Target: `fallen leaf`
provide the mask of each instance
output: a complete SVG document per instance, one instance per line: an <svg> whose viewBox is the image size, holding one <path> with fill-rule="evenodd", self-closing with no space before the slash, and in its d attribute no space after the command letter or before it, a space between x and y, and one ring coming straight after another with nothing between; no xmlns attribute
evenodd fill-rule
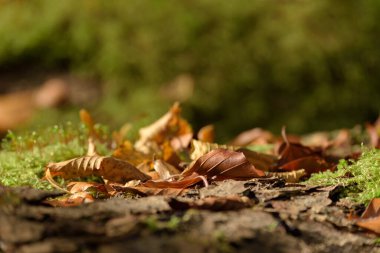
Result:
<svg viewBox="0 0 380 253"><path fill-rule="evenodd" d="M299 143L289 142L288 137L287 139L285 128L283 128L282 131L282 136L284 140L284 141L280 146L278 150L278 152L280 156L278 162L278 166L281 166L291 161L301 158L314 155L316 154L316 152L310 148L303 145Z"/></svg>
<svg viewBox="0 0 380 253"><path fill-rule="evenodd" d="M380 234L380 198L374 198L370 203L362 215L361 218L356 221L356 225L374 232L378 234Z"/></svg>
<svg viewBox="0 0 380 253"><path fill-rule="evenodd" d="M166 141L170 142L174 150L179 150L187 147L191 141L193 133L189 123L180 117L181 110L178 102L173 105L169 111L159 119L150 125L139 130L140 137L134 145L135 149L143 153L147 154L156 152L160 150L159 147Z"/></svg>
<svg viewBox="0 0 380 253"><path fill-rule="evenodd" d="M210 180L222 180L229 179L242 180L265 176L265 173L263 171L256 169L254 165L250 163L243 153L224 149L216 149L204 155L198 159L186 170L181 174L186 177L194 173L207 177Z"/></svg>
<svg viewBox="0 0 380 253"><path fill-rule="evenodd" d="M168 201L169 206L175 210L186 210L191 208L196 209L202 209L214 211L240 210L240 209L252 207L255 203L246 197L234 196L228 196L226 197L207 197L202 199L190 201L181 200L174 198L170 198Z"/></svg>
<svg viewBox="0 0 380 253"><path fill-rule="evenodd" d="M279 170L292 171L297 170L304 169L307 175L309 176L313 173L320 172L328 170L334 171L336 166L337 165L328 162L324 159L318 156L306 156L308 157L304 157L296 159L285 164L279 166Z"/></svg>
<svg viewBox="0 0 380 253"><path fill-rule="evenodd" d="M61 162L55 163L50 163L46 166L46 170L49 170L53 176L58 175L65 179L78 178L76 177L99 176L105 179L115 182L124 183L130 180L135 180L133 179L145 181L151 178L148 175L144 174L131 164L127 162L113 157L103 156L93 155L95 156L87 156L76 158Z"/></svg>

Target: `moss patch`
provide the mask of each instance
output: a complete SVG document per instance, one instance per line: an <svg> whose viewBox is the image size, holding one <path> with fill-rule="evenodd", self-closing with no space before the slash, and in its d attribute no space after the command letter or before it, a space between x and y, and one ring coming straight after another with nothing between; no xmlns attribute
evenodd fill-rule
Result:
<svg viewBox="0 0 380 253"><path fill-rule="evenodd" d="M376 149L364 149L363 152L359 160L351 163L350 165L348 161L341 160L336 171L334 172L329 171L322 173L314 174L308 181L308 183L326 185L341 184L347 187L347 196L357 202L368 203L373 198L380 197L380 150Z"/></svg>
<svg viewBox="0 0 380 253"><path fill-rule="evenodd" d="M41 180L44 168L47 163L61 161L84 155L87 150L87 140L88 132L84 125L74 125L69 122L62 125L58 125L19 135L10 132L2 142L2 146L0 154L0 184L8 186L17 186L26 185L41 189L51 189L50 184L45 181ZM104 146L97 149L103 153L108 152Z"/></svg>

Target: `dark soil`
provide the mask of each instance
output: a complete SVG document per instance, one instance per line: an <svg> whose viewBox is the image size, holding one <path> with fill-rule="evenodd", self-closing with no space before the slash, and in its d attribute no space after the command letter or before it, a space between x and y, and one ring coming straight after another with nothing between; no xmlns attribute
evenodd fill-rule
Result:
<svg viewBox="0 0 380 253"><path fill-rule="evenodd" d="M374 242L376 237L359 229L347 217L349 213L360 213L364 208L339 198L343 187L314 187L297 184L289 184L277 179L257 179L248 181L227 181L198 190L194 190L181 197L171 198L160 196L154 196L135 199L127 199L123 197L97 201L77 207L55 208L44 204L42 200L61 194L57 192L46 192L28 188L0 188L0 251L7 252L43 253L52 252L226 252L360 252L380 252L380 248ZM229 205L225 204L211 205L194 204L209 196L215 196L221 199L235 195L248 197L250 205Z"/></svg>

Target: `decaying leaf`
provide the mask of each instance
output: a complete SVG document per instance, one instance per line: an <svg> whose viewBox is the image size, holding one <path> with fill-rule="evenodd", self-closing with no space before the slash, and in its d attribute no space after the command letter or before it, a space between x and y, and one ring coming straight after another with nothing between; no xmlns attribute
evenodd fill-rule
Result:
<svg viewBox="0 0 380 253"><path fill-rule="evenodd" d="M197 160L197 159L213 150L218 149L223 149L232 150L234 151L240 148L241 147L236 146L222 145L215 143L210 143L197 140L192 140L191 145L192 143L192 151L190 156L192 160Z"/></svg>
<svg viewBox="0 0 380 253"><path fill-rule="evenodd" d="M171 108L168 112L155 122L148 126L140 129L139 133L140 137L134 146L137 150L143 153L148 154L159 150L159 146L165 142L165 141L169 141L174 149L177 150L185 148L188 146L192 138L193 133L191 128L187 121L186 121L179 116L181 111L179 103L177 101Z"/></svg>
<svg viewBox="0 0 380 253"><path fill-rule="evenodd" d="M252 207L255 203L247 197L233 196L228 196L226 197L207 197L199 200L187 201L183 200L179 200L175 198L171 198L167 201L170 207L175 210L186 210L191 208L196 209L204 209L214 211L240 210L240 209Z"/></svg>
<svg viewBox="0 0 380 253"><path fill-rule="evenodd" d="M99 176L105 179L115 182L124 183L130 180L135 180L133 179L145 181L151 178L140 171L131 164L125 161L112 157L93 155L95 156L87 156L76 158L69 160L61 162L55 163L50 163L46 166L46 170L49 170L53 176L58 175L65 179L78 178L76 177Z"/></svg>
<svg viewBox="0 0 380 253"><path fill-rule="evenodd" d="M250 163L243 153L224 149L216 149L204 155L198 159L195 163L182 173L183 176L188 176L194 173L204 176L211 180L222 180L229 179L242 180L265 176L265 173L263 171L256 169L254 165Z"/></svg>
<svg viewBox="0 0 380 253"><path fill-rule="evenodd" d="M361 218L356 221L356 225L369 230L378 234L380 234L380 198L374 198L370 203L362 215Z"/></svg>

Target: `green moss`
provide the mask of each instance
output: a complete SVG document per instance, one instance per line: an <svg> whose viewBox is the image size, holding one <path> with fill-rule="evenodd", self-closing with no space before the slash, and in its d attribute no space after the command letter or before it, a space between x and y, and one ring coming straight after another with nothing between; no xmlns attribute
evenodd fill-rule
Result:
<svg viewBox="0 0 380 253"><path fill-rule="evenodd" d="M308 180L308 183L326 185L341 184L346 187L348 196L355 201L362 203L368 203L373 198L380 197L380 150L376 149L367 149L363 148L363 152L359 160L349 165L347 161L341 160L336 171L334 172L329 171L321 173L315 174Z"/></svg>
<svg viewBox="0 0 380 253"><path fill-rule="evenodd" d="M86 154L87 148L87 142L88 130L82 125L74 125L69 122L63 125L59 125L17 135L10 131L7 136L2 142L2 148L0 152L0 183L9 186L17 186L26 185L41 189L52 189L48 182L41 180L45 165L50 162L56 162L65 160ZM97 150L104 154L107 150L103 144ZM107 131L100 127L98 128Z"/></svg>

